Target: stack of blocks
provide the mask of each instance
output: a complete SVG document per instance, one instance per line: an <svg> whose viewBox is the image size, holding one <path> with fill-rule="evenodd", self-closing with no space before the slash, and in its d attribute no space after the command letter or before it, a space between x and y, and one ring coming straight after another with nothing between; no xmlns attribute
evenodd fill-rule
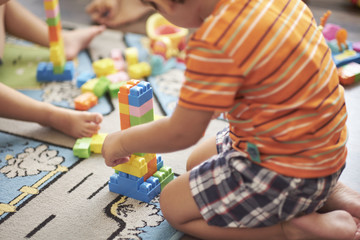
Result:
<svg viewBox="0 0 360 240"><path fill-rule="evenodd" d="M165 185L173 179L174 175L171 168L164 166L161 157L150 153L136 153L131 156L129 162L113 167L116 170L114 174L110 177L109 186L110 191L130 197L145 202L150 202L155 196L159 194ZM149 122L154 121L153 102L153 92L149 82L134 80L130 80L120 87L118 94L120 115L121 127L122 130L126 129L130 127Z"/></svg>
<svg viewBox="0 0 360 240"><path fill-rule="evenodd" d="M59 81L72 80L74 75L74 65L72 61L66 62L64 50L64 45L61 30L62 32L59 3L58 0L44 0L44 4L49 32L50 52L50 63L44 62L39 63L37 71L37 80L41 82Z"/></svg>

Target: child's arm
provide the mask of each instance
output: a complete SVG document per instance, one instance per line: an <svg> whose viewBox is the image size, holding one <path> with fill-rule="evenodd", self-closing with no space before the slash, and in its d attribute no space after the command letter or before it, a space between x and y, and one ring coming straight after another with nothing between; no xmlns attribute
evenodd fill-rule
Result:
<svg viewBox="0 0 360 240"><path fill-rule="evenodd" d="M108 135L104 142L102 152L105 161L108 166L114 166L127 161L130 154L138 152L151 153L160 153L176 151L192 146L201 138L212 117L213 113L214 112L193 110L188 109L178 106L171 117L167 117L153 122L132 127L128 129L116 132Z"/></svg>

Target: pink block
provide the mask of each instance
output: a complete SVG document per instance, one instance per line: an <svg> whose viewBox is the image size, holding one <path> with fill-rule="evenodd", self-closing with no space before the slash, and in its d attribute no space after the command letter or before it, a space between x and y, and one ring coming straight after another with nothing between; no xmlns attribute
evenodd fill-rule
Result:
<svg viewBox="0 0 360 240"><path fill-rule="evenodd" d="M144 116L143 115L152 109L153 109L153 99L150 99L150 100L143 104L142 106L138 107L133 106L129 105L129 107L130 115L138 117Z"/></svg>
<svg viewBox="0 0 360 240"><path fill-rule="evenodd" d="M112 49L110 53L112 59L115 60L123 60L121 49Z"/></svg>
<svg viewBox="0 0 360 240"><path fill-rule="evenodd" d="M55 18L59 13L59 5L57 5L55 9L51 10L46 10L46 17L49 18Z"/></svg>
<svg viewBox="0 0 360 240"><path fill-rule="evenodd" d="M108 75L106 77L113 83L125 81L128 81L129 79L129 78L128 74L124 71L121 71L114 74Z"/></svg>
<svg viewBox="0 0 360 240"><path fill-rule="evenodd" d="M354 42L352 45L353 50L360 53L360 41L358 42Z"/></svg>

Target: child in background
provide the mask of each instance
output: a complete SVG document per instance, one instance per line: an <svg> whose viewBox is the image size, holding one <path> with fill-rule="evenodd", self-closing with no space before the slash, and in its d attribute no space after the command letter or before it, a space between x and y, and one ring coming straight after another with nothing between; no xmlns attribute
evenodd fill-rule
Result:
<svg viewBox="0 0 360 240"><path fill-rule="evenodd" d="M190 156L187 163L187 172L171 182L161 191L160 204L164 216L172 226L185 233L205 239L360 239L360 194L339 183L338 179L345 165L347 132L345 124L347 116L344 97L344 90L340 85L331 53L322 36L308 7L301 0L143 0L175 25L188 28L198 28L189 41L187 49L185 80L181 89L178 105L171 116L152 122L109 134L105 140L102 152L107 166L115 166L129 160L129 155L136 152L149 152L162 153L180 150L196 144L202 136L214 114L218 112L226 112L229 125L216 136L199 144Z"/></svg>
<svg viewBox="0 0 360 240"><path fill-rule="evenodd" d="M80 112L74 110L57 107L53 105L32 99L21 93L10 88L0 82L0 117L9 118L19 120L35 122L45 126L49 126L75 138L90 136L97 132L100 127L99 125L102 120L102 115L98 113ZM20 38L27 40L45 47L49 46L48 29L48 25L28 11L24 7L14 0L8 1L0 0L0 64L3 56L5 44L5 35L8 33ZM63 31L66 58L70 60L75 58L79 52L87 46L93 38L105 30L105 26L93 26L87 28L70 31Z"/></svg>

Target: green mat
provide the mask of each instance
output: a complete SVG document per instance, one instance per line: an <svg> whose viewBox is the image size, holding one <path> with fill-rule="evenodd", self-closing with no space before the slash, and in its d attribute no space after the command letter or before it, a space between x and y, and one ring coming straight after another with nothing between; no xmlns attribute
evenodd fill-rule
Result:
<svg viewBox="0 0 360 240"><path fill-rule="evenodd" d="M28 44L24 44L6 43L4 53L3 60L3 64L0 68L0 81L5 84L16 89L29 89L40 88L40 83L36 79L36 72L38 63L42 61L49 61L49 52L48 48Z"/></svg>

